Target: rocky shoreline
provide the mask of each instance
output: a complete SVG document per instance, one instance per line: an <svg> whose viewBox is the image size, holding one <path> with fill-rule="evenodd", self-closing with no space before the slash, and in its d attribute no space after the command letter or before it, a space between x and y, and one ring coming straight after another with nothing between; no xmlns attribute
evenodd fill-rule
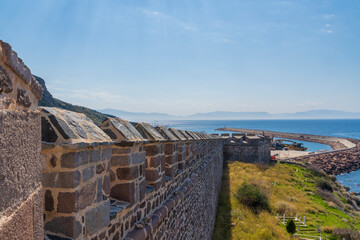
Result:
<svg viewBox="0 0 360 240"><path fill-rule="evenodd" d="M360 169L360 141L355 139L341 138L308 134L288 133L269 131L235 128L220 128L219 131L225 131L238 132L250 134L264 134L268 136L298 140L320 143L330 145L333 149L333 151L318 153L287 159L286 162L299 163L305 163L317 165L328 174L337 175L354 171Z"/></svg>

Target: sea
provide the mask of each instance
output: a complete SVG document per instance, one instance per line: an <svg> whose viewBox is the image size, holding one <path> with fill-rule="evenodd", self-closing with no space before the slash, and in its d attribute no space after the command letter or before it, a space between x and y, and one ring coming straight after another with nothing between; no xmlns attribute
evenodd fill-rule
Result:
<svg viewBox="0 0 360 240"><path fill-rule="evenodd" d="M177 128L186 130L210 133L228 133L230 132L216 131L217 128L229 127L234 128L259 129L264 130L294 133L299 133L320 135L359 139L360 141L360 119L333 119L329 120L185 120L163 121L158 121L157 123L164 126ZM360 170L349 173L336 176L339 183L349 186L351 191L360 192ZM308 148L308 151L314 152L319 151L327 151L331 150L331 147L327 145L303 141L304 146Z"/></svg>

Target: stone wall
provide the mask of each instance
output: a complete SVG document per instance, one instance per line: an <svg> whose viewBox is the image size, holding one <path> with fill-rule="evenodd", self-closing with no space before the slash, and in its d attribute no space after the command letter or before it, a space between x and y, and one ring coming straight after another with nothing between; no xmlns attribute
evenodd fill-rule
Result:
<svg viewBox="0 0 360 240"><path fill-rule="evenodd" d="M32 75L28 68L11 48L8 44L0 40L0 167L0 239L5 240L30 239L43 239L42 201L41 176L41 162L40 158L41 142L40 117L39 113L36 109L42 94L42 89Z"/></svg>
<svg viewBox="0 0 360 240"><path fill-rule="evenodd" d="M154 127L146 123L132 123L119 118L107 118L98 129L85 115L55 108L41 108L42 138L42 158L44 213L46 238L51 240L66 239L145 239L149 237L156 239L210 239L214 225L217 204L221 183L223 159L223 142L221 138L205 134L166 128L162 126Z"/></svg>
<svg viewBox="0 0 360 240"><path fill-rule="evenodd" d="M234 134L233 133L233 137L224 136L224 156L225 160L246 162L249 163L269 163L271 155L271 141L269 137L257 136L245 136Z"/></svg>
<svg viewBox="0 0 360 240"><path fill-rule="evenodd" d="M110 138L89 119L85 115L55 108L41 108L43 146L42 147L42 176L43 188L45 233L49 239L90 239L93 235L97 235L98 231L108 226L110 222L110 201L109 197L110 191L110 161L112 154L112 150L111 146L113 143Z"/></svg>

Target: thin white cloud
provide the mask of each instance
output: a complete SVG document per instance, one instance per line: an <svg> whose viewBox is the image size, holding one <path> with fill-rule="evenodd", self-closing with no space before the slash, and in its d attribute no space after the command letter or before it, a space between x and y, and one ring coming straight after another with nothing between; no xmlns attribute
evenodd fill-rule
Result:
<svg viewBox="0 0 360 240"><path fill-rule="evenodd" d="M336 16L333 14L325 14L322 16L324 20L325 18L326 20L334 18Z"/></svg>
<svg viewBox="0 0 360 240"><path fill-rule="evenodd" d="M114 102L123 103L131 101L132 102L137 101L134 99L132 99L121 96L117 94L113 94L108 92L99 90L79 89L73 89L57 88L49 87L49 88L55 97L60 98L72 99L97 101L105 103L110 103Z"/></svg>
<svg viewBox="0 0 360 240"><path fill-rule="evenodd" d="M196 28L193 24L182 21L177 19L173 17L162 13L158 11L151 11L147 9L140 8L139 11L146 16L150 18L154 18L161 21L162 23L163 24L175 26L179 27L185 30L192 31L193 31L197 30L197 26Z"/></svg>

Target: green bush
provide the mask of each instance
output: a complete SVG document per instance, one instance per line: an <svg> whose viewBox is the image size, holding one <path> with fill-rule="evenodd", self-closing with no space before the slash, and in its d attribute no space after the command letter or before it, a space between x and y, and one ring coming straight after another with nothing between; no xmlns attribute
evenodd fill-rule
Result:
<svg viewBox="0 0 360 240"><path fill-rule="evenodd" d="M315 176L322 177L326 177L326 173L321 169L318 166L314 165L311 165L307 166L307 169Z"/></svg>
<svg viewBox="0 0 360 240"><path fill-rule="evenodd" d="M295 222L291 219L287 222L286 227L287 232L293 235L296 231L296 227Z"/></svg>
<svg viewBox="0 0 360 240"><path fill-rule="evenodd" d="M239 187L239 188L235 194L235 197L243 204L249 208L256 214L263 210L270 210L269 204L269 200L266 194L257 186L252 184L244 183Z"/></svg>
<svg viewBox="0 0 360 240"><path fill-rule="evenodd" d="M323 178L318 178L316 181L316 183L317 187L321 189L321 190L330 191L328 192L333 192L333 188L330 182Z"/></svg>

